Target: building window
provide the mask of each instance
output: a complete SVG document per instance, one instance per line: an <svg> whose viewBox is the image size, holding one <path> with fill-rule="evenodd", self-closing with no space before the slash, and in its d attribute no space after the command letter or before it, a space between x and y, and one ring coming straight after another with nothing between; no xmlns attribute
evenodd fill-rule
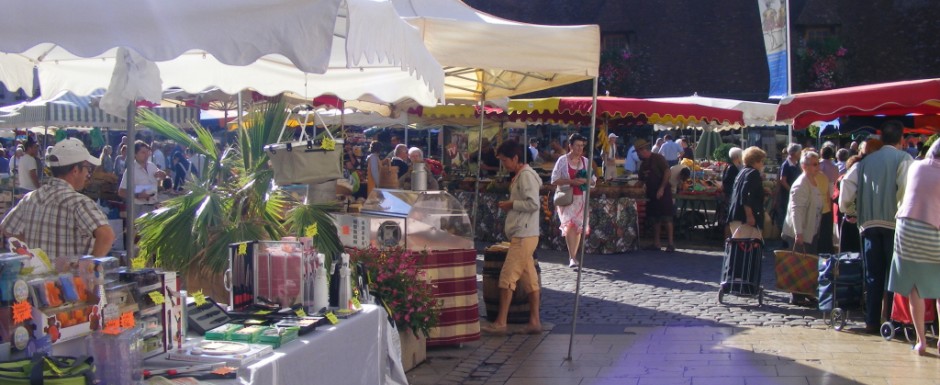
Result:
<svg viewBox="0 0 940 385"><path fill-rule="evenodd" d="M802 40L804 46L808 46L825 42L832 38L837 37L838 27L834 25L823 25L821 26L811 26L805 27Z"/></svg>
<svg viewBox="0 0 940 385"><path fill-rule="evenodd" d="M631 52L631 48L635 46L635 42L636 36L634 31L627 31L625 32L613 32L605 33L602 37L602 51L615 50L623 50L626 52Z"/></svg>

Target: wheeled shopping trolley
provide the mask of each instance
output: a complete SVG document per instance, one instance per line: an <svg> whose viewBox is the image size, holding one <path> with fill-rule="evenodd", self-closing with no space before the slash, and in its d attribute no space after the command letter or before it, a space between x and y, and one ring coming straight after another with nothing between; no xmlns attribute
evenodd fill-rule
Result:
<svg viewBox="0 0 940 385"><path fill-rule="evenodd" d="M763 253L763 241L757 238L741 239L730 238L726 240L722 271L718 294L718 302L723 304L724 294L730 294L740 296L757 297L759 307L763 305L763 288L761 284L761 273Z"/></svg>
<svg viewBox="0 0 940 385"><path fill-rule="evenodd" d="M863 305L863 288L864 284L863 263L859 253L851 253L829 254L821 254L818 263L819 278L818 285L818 309L823 312L823 317L827 324L841 331L844 327L850 310L860 310Z"/></svg>
<svg viewBox="0 0 940 385"><path fill-rule="evenodd" d="M916 341L914 330L912 315L908 298L896 292L894 296L890 319L882 324L880 328L880 332L883 338L888 341L892 340L897 332L902 332L908 342L912 343ZM937 318L936 309L936 299L924 299L925 307L925 324L935 336L939 333L934 327Z"/></svg>

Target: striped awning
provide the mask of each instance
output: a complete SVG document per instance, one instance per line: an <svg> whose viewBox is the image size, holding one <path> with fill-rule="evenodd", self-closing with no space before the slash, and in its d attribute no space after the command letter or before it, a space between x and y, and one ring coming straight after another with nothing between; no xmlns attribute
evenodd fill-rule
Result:
<svg viewBox="0 0 940 385"><path fill-rule="evenodd" d="M0 123L0 128L25 128L37 126L72 127L95 127L122 130L126 128L126 121L106 113L95 105L93 101L97 95L79 96L69 92L65 92L49 100L35 100L23 103L3 117ZM192 128L191 122L199 120L199 112L198 108L182 107L154 107L152 111L172 124L182 128Z"/></svg>

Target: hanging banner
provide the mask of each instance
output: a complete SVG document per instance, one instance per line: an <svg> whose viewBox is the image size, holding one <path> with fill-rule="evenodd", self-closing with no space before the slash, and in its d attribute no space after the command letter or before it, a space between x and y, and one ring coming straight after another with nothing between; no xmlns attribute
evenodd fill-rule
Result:
<svg viewBox="0 0 940 385"><path fill-rule="evenodd" d="M770 80L769 99L781 99L788 95L788 70L787 65L788 61L787 40L787 0L757 0L761 17L762 28L769 69Z"/></svg>

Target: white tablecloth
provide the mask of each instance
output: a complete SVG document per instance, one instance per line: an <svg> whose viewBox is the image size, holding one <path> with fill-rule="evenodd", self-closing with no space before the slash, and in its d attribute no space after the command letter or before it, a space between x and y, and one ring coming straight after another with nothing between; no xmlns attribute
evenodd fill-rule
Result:
<svg viewBox="0 0 940 385"><path fill-rule="evenodd" d="M400 349L397 332L388 323L385 309L372 305L364 305L362 313L342 320L336 326L322 327L313 332L287 344L248 366L239 368L237 380L224 381L212 380L213 384L251 384L256 385L329 384L333 385L350 384L407 384L400 360ZM145 361L145 367L167 366L185 366L191 364L180 361L169 361L159 358Z"/></svg>

